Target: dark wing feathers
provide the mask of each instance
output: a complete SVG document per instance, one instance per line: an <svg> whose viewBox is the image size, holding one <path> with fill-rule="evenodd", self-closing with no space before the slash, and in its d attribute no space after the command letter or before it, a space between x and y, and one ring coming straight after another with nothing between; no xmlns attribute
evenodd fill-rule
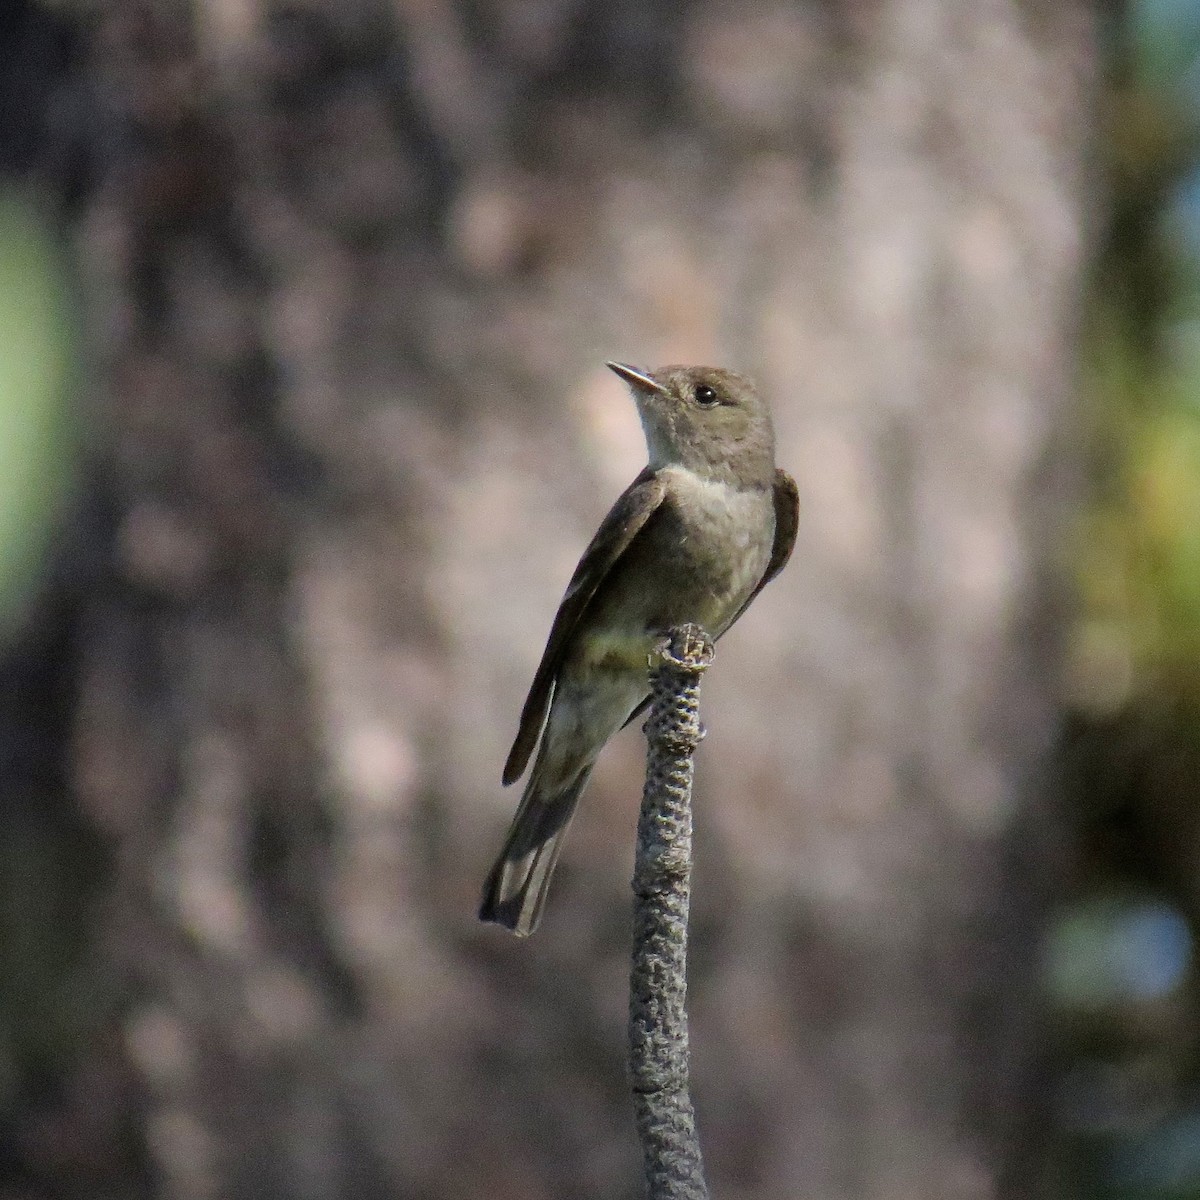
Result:
<svg viewBox="0 0 1200 1200"><path fill-rule="evenodd" d="M779 574L790 558L795 545L799 523L799 495L795 480L784 470L776 468L774 486L774 501L776 524L772 555L760 588Z"/></svg>
<svg viewBox="0 0 1200 1200"><path fill-rule="evenodd" d="M524 771L542 730L553 694L553 687L570 640L588 604L607 575L665 497L665 485L648 465L618 499L601 524L578 564L557 611L540 664L536 672L521 714L519 730L504 767L503 782L507 785L515 781Z"/></svg>

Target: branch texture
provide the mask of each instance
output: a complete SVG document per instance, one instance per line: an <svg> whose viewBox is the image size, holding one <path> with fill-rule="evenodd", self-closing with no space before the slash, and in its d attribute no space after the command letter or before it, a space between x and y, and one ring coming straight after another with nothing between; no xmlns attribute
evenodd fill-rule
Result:
<svg viewBox="0 0 1200 1200"><path fill-rule="evenodd" d="M643 1151L649 1200L706 1200L708 1195L689 1087L689 1058L686 1007L686 957L691 864L693 754L703 735L699 719L699 688L702 675L713 659L713 642L699 626L687 625L670 631L651 670L652 704L645 728L648 744L646 780L638 825L633 885L634 915L629 1024L631 1078L637 1127Z"/></svg>

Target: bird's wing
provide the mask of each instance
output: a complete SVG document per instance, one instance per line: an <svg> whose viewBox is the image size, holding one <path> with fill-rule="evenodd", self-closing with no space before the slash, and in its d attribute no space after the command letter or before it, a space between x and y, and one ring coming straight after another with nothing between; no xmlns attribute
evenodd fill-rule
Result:
<svg viewBox="0 0 1200 1200"><path fill-rule="evenodd" d="M790 558L795 545L799 521L799 498L797 485L792 477L782 469L776 468L773 489L775 516L775 528L772 552L766 569L758 584L727 627L726 631L740 618L765 585L778 575Z"/></svg>
<svg viewBox="0 0 1200 1200"><path fill-rule="evenodd" d="M604 519L578 564L557 611L540 664L536 672L521 714L519 729L504 768L503 783L510 784L523 773L542 730L552 697L554 685L571 637L591 599L632 541L664 499L666 488L658 474L648 465L620 497Z"/></svg>

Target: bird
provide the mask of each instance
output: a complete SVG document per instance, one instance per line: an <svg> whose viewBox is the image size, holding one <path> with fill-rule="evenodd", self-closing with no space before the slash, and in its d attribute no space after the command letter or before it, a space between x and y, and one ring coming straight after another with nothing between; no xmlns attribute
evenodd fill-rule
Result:
<svg viewBox="0 0 1200 1200"><path fill-rule="evenodd" d="M649 371L611 360L605 365L625 382L635 402L646 442L648 463L608 512L577 565L561 601L521 713L518 730L501 775L506 786L519 779L533 757L532 769L502 848L485 881L478 916L525 938L539 924L565 832L605 742L649 704L649 658L669 628L696 623L715 640L728 630L791 557L798 529L799 494L793 477L775 465L775 438L769 410L749 377L720 367L670 365Z"/></svg>

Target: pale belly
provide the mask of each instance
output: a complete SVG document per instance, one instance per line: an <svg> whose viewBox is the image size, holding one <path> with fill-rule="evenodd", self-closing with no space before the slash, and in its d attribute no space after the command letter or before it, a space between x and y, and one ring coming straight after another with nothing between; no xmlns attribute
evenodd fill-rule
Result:
<svg viewBox="0 0 1200 1200"><path fill-rule="evenodd" d="M723 634L757 586L768 566L774 529L774 504L770 491L738 492L719 484L704 484L685 474L673 483L671 508L626 555L598 596L568 658L575 662L646 671L647 654L665 630L688 622L699 625L715 638Z"/></svg>

